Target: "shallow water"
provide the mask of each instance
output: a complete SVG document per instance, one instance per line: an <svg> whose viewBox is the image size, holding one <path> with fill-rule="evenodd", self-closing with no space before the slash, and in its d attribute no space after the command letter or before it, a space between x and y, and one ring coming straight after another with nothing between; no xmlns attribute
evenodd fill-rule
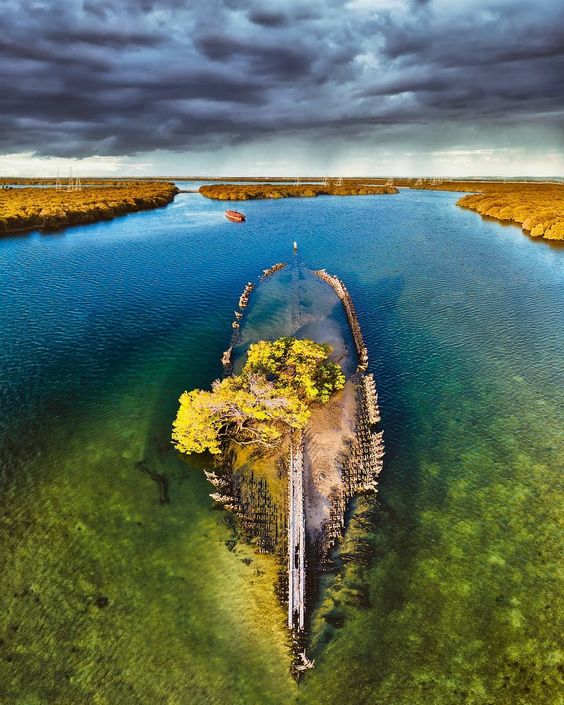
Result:
<svg viewBox="0 0 564 705"><path fill-rule="evenodd" d="M378 383L387 453L376 509L361 538L372 561L362 567L352 563L329 591L313 623L317 666L300 684L300 703L552 704L557 702L558 652L560 474L564 368L563 250L455 207L456 194L403 190L400 195L247 202L247 224L225 222L222 204L181 193L169 207L48 235L36 234L0 239L1 516L0 703L24 705L93 702L102 704L291 703L297 690L289 675L284 615L273 594L270 561L227 546L230 533L223 513L214 509L197 462L179 460L167 442L178 396L186 387L205 386L221 374L220 357L228 343L232 313L244 283L275 262L289 259L294 238L305 263L342 276L354 297ZM143 458L152 471L168 476L170 504L160 504L157 484L135 464Z"/></svg>
<svg viewBox="0 0 564 705"><path fill-rule="evenodd" d="M304 263L300 254L296 253L288 258L287 267L260 281L252 292L238 331L233 352L234 368L237 373L242 368L248 347L261 340L290 336L329 344L332 348L330 359L340 364L347 375L354 373L356 362L355 348L344 308L333 289L319 278Z"/></svg>

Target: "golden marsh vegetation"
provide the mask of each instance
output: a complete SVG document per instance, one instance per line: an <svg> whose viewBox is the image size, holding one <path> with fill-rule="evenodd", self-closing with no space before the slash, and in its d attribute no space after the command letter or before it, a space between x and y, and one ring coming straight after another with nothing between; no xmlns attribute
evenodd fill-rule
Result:
<svg viewBox="0 0 564 705"><path fill-rule="evenodd" d="M321 195L335 195L339 196L356 195L393 194L398 193L398 189L393 186L383 185L373 185L357 182L343 182L345 183L315 184L311 183L301 184L277 184L267 183L245 184L217 184L201 186L199 190L202 195L210 199L227 200L277 199L292 197L315 197Z"/></svg>
<svg viewBox="0 0 564 705"><path fill-rule="evenodd" d="M0 190L0 234L36 229L50 230L69 225L86 224L108 219L131 212L159 207L170 203L178 191L174 184L163 182L130 182L114 186L93 186L74 191L60 190L53 188L17 188Z"/></svg>
<svg viewBox="0 0 564 705"><path fill-rule="evenodd" d="M474 181L447 181L437 184L432 183L419 185L416 188L451 191L473 191L457 201L457 205L473 210L484 216L491 217L503 222L517 224L529 235L550 240L564 240L564 184L553 183Z"/></svg>

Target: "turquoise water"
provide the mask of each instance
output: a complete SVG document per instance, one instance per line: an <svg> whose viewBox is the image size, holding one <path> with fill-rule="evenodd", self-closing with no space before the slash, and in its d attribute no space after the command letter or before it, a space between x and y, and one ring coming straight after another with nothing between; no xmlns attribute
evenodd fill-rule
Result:
<svg viewBox="0 0 564 705"><path fill-rule="evenodd" d="M228 342L232 313L244 283L272 263L289 258L294 238L307 265L326 268L344 279L354 297L378 383L387 453L377 505L361 502L344 550L365 558L347 562L316 612L312 637L317 665L299 684L300 703L402 704L558 704L560 599L562 423L564 363L563 250L455 207L456 194L401 190L400 195L246 202L247 224L228 224L221 204L183 193L169 207L48 235L36 233L0 240L1 549L0 704L94 704L295 703L298 690L291 679L283 612L274 595L271 562L239 545L233 551L224 513L214 509L198 463L177 458L167 440L178 397L185 388L205 386L221 374L220 357ZM170 504L160 504L158 486L136 465L140 461L169 479Z"/></svg>

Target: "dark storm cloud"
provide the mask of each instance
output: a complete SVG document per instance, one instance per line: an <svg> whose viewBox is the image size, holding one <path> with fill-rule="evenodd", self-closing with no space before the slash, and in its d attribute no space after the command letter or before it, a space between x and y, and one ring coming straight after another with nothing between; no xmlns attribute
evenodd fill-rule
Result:
<svg viewBox="0 0 564 705"><path fill-rule="evenodd" d="M282 27L288 23L288 19L282 12L272 12L261 10L252 10L248 15L251 22L264 27Z"/></svg>
<svg viewBox="0 0 564 705"><path fill-rule="evenodd" d="M195 43L197 48L203 56L214 61L225 62L242 60L247 62L247 69L246 74L250 76L265 76L275 80L286 80L290 79L299 81L301 77L309 73L314 56L312 52L304 49L300 51L282 46L275 46L251 44L243 40L236 40L229 36L213 34L197 38Z"/></svg>
<svg viewBox="0 0 564 705"><path fill-rule="evenodd" d="M379 128L432 125L439 129L468 122L494 131L512 123L562 129L564 98L564 7L560 1L484 0L448 2L444 0L372 0L265 3L213 0L198 7L183 0L125 0L119 3L94 0L4 0L0 42L1 72L0 152L34 151L46 155L83 156L94 154L121 155L160 149L210 149L222 144L250 142L260 136L284 134L311 140L327 136L345 138L378 133Z"/></svg>
<svg viewBox="0 0 564 705"><path fill-rule="evenodd" d="M142 47L144 46L149 47L156 46L164 42L164 38L158 34L142 33L132 33L113 28L109 29L100 29L95 30L85 29L77 29L70 32L64 29L58 29L46 33L46 38L55 43L60 42L65 44L70 42L74 45L79 44L90 44L102 47L110 47L116 49L130 48L136 45Z"/></svg>

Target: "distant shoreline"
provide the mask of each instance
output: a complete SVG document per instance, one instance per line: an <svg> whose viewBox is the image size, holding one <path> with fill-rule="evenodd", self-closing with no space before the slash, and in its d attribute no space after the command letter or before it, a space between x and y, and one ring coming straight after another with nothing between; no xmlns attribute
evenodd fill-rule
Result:
<svg viewBox="0 0 564 705"><path fill-rule="evenodd" d="M315 197L325 195L341 196L358 195L369 195L396 194L400 192L394 185L367 185L354 183L306 184L294 184L290 185L269 183L261 184L230 184L224 183L201 186L199 190L202 196L210 199L226 201L231 200L248 200Z"/></svg>

